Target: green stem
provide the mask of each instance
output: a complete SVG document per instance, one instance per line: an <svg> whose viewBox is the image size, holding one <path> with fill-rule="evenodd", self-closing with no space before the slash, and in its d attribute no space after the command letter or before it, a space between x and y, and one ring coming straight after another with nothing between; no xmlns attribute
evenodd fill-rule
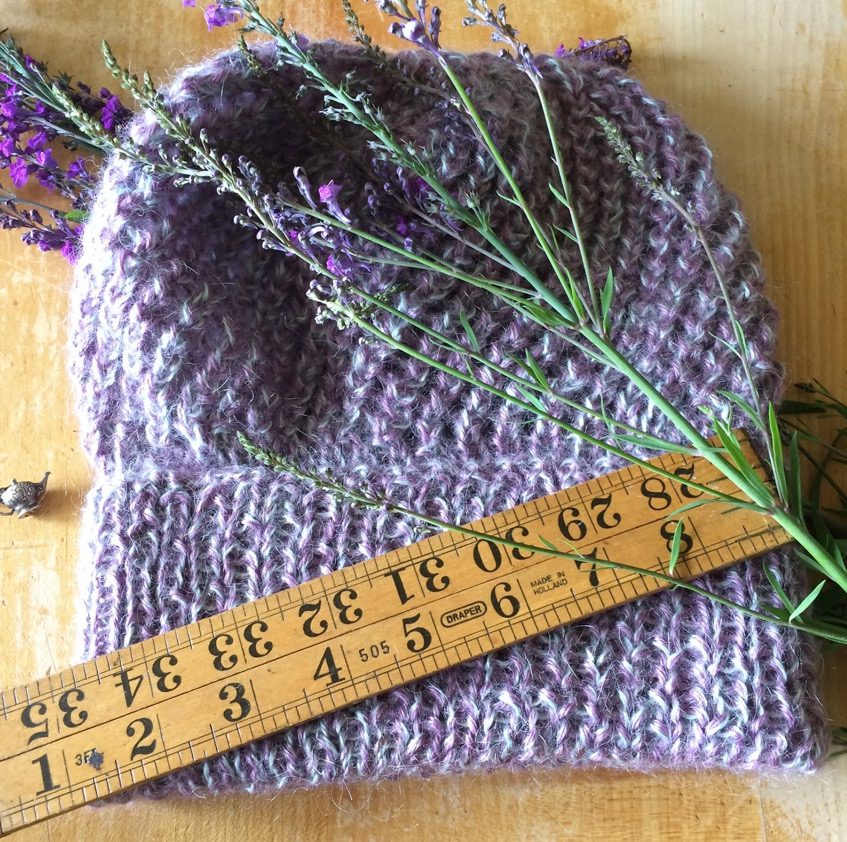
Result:
<svg viewBox="0 0 847 842"><path fill-rule="evenodd" d="M494 533L484 533L464 525L459 525L439 519L372 495L359 489L352 489L340 483L313 473L302 471L295 465L255 445L245 436L239 433L239 439L248 452L273 469L291 474L307 481L317 487L369 508L377 508L408 517L438 529L455 533L479 540L483 540L542 556L549 556L582 562L590 560L583 554L559 550L551 546L537 546L501 536ZM840 627L818 621L813 624L790 622L772 614L764 613L727 599L704 588L664 573L610 560L591 557L590 561L600 567L617 570L656 580L674 587L680 587L707 598L725 607L737 610L751 618L785 627L798 629L838 644L847 644L847 635Z"/></svg>
<svg viewBox="0 0 847 842"><path fill-rule="evenodd" d="M675 474L619 448L576 428L559 418L528 402L514 396L465 372L427 356L419 351L396 339L350 310L344 310L343 315L358 326L389 346L435 369L480 389L484 390L521 409L526 410L595 446L630 463L677 483L683 484L706 493L717 501L754 511L760 514L767 514L760 506L737 498L691 480L681 478Z"/></svg>
<svg viewBox="0 0 847 842"><path fill-rule="evenodd" d="M48 213L63 213L60 209L46 205L38 201L21 197L9 191L4 188L0 187L0 199L7 199L11 201L16 205L23 204L38 208Z"/></svg>
<svg viewBox="0 0 847 842"><path fill-rule="evenodd" d="M550 265L567 295L571 306L577 315L579 321L585 317L584 305L580 297L576 295L572 284L569 284L553 251L545 232L530 208L517 181L502 156L485 123L455 72L443 56L439 56L439 63L453 86L465 109L472 120L496 166L512 192L514 200L521 209ZM552 298L552 293L539 281L539 293L543 288Z"/></svg>
<svg viewBox="0 0 847 842"><path fill-rule="evenodd" d="M746 481L741 472L711 446L708 441L691 425L631 363L608 344L604 338L598 336L588 329L584 329L581 334L609 359L611 365L626 375L639 389L700 451L700 455L720 471L755 504L765 511L796 541L800 544L817 563L822 571L847 593L847 573L826 549L809 532L806 527L788 512L773 504L773 500L763 499L757 491Z"/></svg>
<svg viewBox="0 0 847 842"><path fill-rule="evenodd" d="M612 418L600 411L595 410L571 400L547 387L535 381L527 379L486 358L483 354L470 349L387 302L353 285L349 290L369 304L380 309L410 325L431 338L448 350L461 354L519 386L550 398L567 407L634 435L644 435L643 430ZM664 441L660 443L668 450L676 446L673 442ZM688 454L695 457L698 453L692 449Z"/></svg>
<svg viewBox="0 0 847 842"><path fill-rule="evenodd" d="M834 559L832 555L808 530L805 525L788 512L779 509L769 515L815 560L821 572L833 581L847 594L847 571Z"/></svg>
<svg viewBox="0 0 847 842"><path fill-rule="evenodd" d="M573 202L571 185L566 173L562 154L551 116L547 99L542 87L541 80L535 76L531 76L540 103L547 131L553 152L563 194L566 200L566 207L570 215L573 232L578 248L591 303L591 308L594 319L594 323L599 331L602 327L602 320L597 292L593 281L591 267L586 245L581 229L579 220Z"/></svg>
<svg viewBox="0 0 847 842"><path fill-rule="evenodd" d="M687 438L700 454L729 479L758 506L768 512L772 507L772 500L763 498L747 482L739 470L718 452L714 447L661 393L649 380L640 373L630 361L621 354L603 337L586 327L581 331L581 335L594 346L606 361L608 366L621 372L661 411L683 436Z"/></svg>

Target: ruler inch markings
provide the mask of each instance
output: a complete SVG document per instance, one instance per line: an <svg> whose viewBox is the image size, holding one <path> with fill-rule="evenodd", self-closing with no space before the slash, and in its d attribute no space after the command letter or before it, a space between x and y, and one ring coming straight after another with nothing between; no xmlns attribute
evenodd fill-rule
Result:
<svg viewBox="0 0 847 842"><path fill-rule="evenodd" d="M477 538L448 531L189 624L3 693L0 738L0 836L188 765L473 658L669 586L650 575L667 567L666 540L658 533L671 511L651 509L651 497L639 487L650 472L629 464L622 469L470 523L475 531L499 537L520 526L523 544L541 546L546 539L563 548L558 512L576 506L587 533L575 543L581 553L596 548L600 559L612 559L642 569L642 574L602 566L597 587L590 585L591 567L537 551L524 560L503 548L501 557L487 554L478 565L473 556ZM684 518L696 544L681 560L691 578L788 542L786 534L748 508L717 503L695 509ZM706 460L671 454L650 461L672 473L678 466L693 466L691 480L713 489L728 484ZM23 706L38 701L48 706L49 736L28 745L35 729L20 722ZM289 617L293 609L319 597L326 601L311 630L330 613L326 631L308 636L302 619ZM510 593L522 603L514 617L504 618L494 609L495 586L508 582L510 591L498 590L500 602ZM90 750L110 756L106 772L67 761ZM611 528L601 526L602 514L590 508L597 496L610 497L610 511L622 516ZM339 589L359 590L339 608L332 601ZM568 586L530 588L530 582L556 581L566 574ZM60 753L67 783L58 783L55 776ZM82 722L56 730L68 718L87 713ZM354 607L362 611L351 623L343 613ZM676 499L682 501L681 484L671 481ZM218 636L220 656L208 645ZM435 555L444 564L423 566ZM227 724L216 728L224 711ZM68 698L66 688L81 692ZM58 708L58 692L66 701Z"/></svg>

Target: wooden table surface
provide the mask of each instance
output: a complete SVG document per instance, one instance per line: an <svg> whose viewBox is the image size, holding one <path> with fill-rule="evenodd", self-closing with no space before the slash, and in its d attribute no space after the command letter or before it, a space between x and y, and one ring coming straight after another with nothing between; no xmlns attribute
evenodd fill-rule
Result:
<svg viewBox="0 0 847 842"><path fill-rule="evenodd" d="M633 72L710 141L723 183L741 196L768 274L770 293L782 313L781 352L793 380L815 377L847 396L847 354L842 332L847 310L844 276L847 236L847 168L843 138L847 120L845 5L834 0L708 0L634 0L626 4L600 0L511 0L511 17L537 51L551 50L560 42L627 33L635 48ZM221 840L413 839L641 839L847 840L847 757L841 757L811 776L766 778L719 773L641 775L606 771L547 771L509 772L284 793L272 798L245 796L135 803L81 810L20 833L19 840ZM14 232L1 232L0 343L0 484L51 470L50 494L36 517L0 521L0 684L10 686L70 665L77 654L77 615L84 586L75 573L79 512L90 474L81 454L67 376L66 311L71 271L61 258L23 246ZM232 32L207 33L200 10L183 9L179 0L75 0L0 0L0 20L33 55L96 85L110 81L99 60L99 39L108 38L118 56L138 70L147 66L157 79L229 42ZM346 37L338 0L301 0L287 4L290 21L311 37ZM827 659L826 697L834 720L847 725L847 659ZM483 33L457 27L465 6L461 0L444 0L445 41L458 48L485 48ZM364 19L380 34L386 28L373 6L365 6ZM266 8L275 13L281 4L267 0Z"/></svg>

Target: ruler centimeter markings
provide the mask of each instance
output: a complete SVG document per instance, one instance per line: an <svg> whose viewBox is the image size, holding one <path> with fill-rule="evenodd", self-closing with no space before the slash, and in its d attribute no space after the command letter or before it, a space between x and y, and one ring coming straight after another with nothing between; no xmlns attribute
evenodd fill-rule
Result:
<svg viewBox="0 0 847 842"><path fill-rule="evenodd" d="M676 508L700 497L700 492L631 465L618 471L471 523L473 530L535 547L549 541L566 552L575 547L586 558L570 560L453 532L443 533L160 635L2 693L0 707L0 836L486 653L667 587L649 573L667 574ZM686 580L790 542L788 536L764 517L741 507L715 503L687 510L676 576ZM650 461L684 479L733 494L733 486L704 460L669 454ZM610 568L591 560L612 560L637 567L642 573ZM746 456L758 464L748 441L743 437Z"/></svg>

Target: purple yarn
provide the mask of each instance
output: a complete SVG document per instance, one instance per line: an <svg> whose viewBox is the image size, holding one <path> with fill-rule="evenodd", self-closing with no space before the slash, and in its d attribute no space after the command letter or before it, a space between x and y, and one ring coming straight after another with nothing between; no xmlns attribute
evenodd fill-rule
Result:
<svg viewBox="0 0 847 842"><path fill-rule="evenodd" d="M84 510L82 565L91 587L84 630L84 656L94 656L417 540L424 534L415 523L350 506L252 462L235 441L238 430L310 467L327 470L443 518L466 522L618 467L619 462L551 427L381 346L314 321L305 266L259 247L252 234L231 223L238 206L207 187L174 188L125 161L109 162L85 234L73 299L73 361L83 436L96 476ZM798 632L756 622L695 595L680 591L651 597L482 658L173 775L145 788L146 793L269 788L542 763L647 768L813 769L826 751L825 718L818 699L818 653ZM592 115L606 114L685 197L709 232L729 280L763 394L776 394L781 374L773 361L775 315L763 294L760 265L735 199L719 187L704 142L619 70L565 59L540 60L593 259L617 273L614 336L647 376L703 430L702 405L721 409L718 389L745 390L739 362L714 336L732 339L713 278L695 239L671 210L646 197L615 159ZM338 182L361 196L355 173L339 154L304 135L279 90L295 91L300 81L288 68L253 77L236 51L184 71L169 91L174 107L232 152L248 154L271 179L301 163L318 183ZM602 372L509 311L440 277L415 275L404 295L406 309L436 325L456 326L459 312L471 312L481 345L519 353L529 348L564 394L605 405L626 421L664 435L673 433L621 378ZM437 151L445 184L470 184L485 200L498 189L496 174L462 122L451 119L427 91L386 83L356 48L328 42L314 47L331 76L355 70L403 137ZM526 80L508 63L482 53L455 58L535 208L547 208L552 174L541 115ZM708 577L705 584L730 599L760 607L770 598L761 559ZM510 209L493 220L511 247L541 271L526 226ZM790 596L801 592L796 564L779 552L764 559ZM477 266L474 252L448 239L436 245L456 266ZM161 138L151 119L142 116L131 127L143 145ZM431 57L411 54L403 58L414 74L426 74ZM390 283L397 271L369 276L374 288ZM317 98L309 92L300 104L316 112Z"/></svg>

